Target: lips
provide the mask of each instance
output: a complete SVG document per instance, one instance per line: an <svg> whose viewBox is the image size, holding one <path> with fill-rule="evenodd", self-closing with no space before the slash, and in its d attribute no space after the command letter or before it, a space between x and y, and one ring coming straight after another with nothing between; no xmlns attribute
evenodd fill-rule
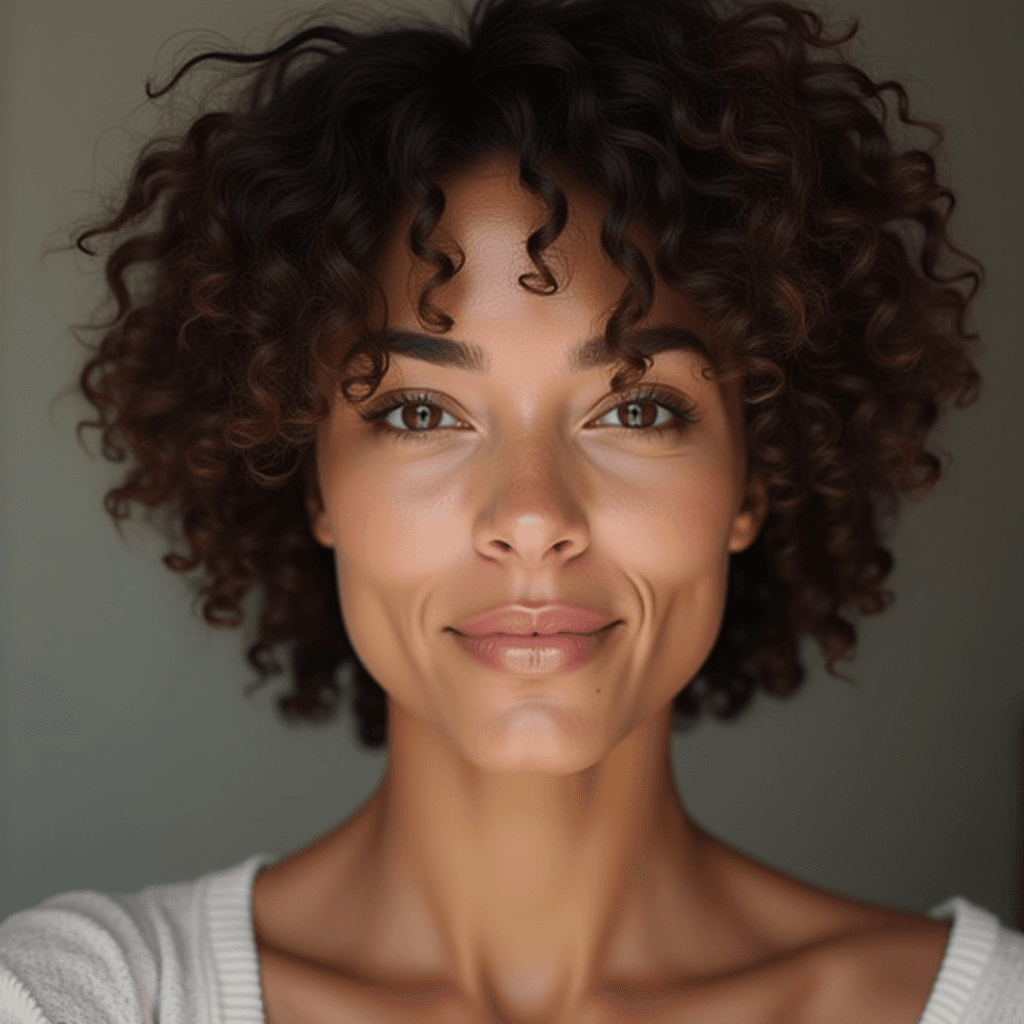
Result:
<svg viewBox="0 0 1024 1024"><path fill-rule="evenodd" d="M502 634L515 636L550 635L562 633L589 634L602 629L611 624L614 620L608 616L587 608L563 603L554 603L532 607L522 601L497 607L469 616L455 626L453 630L467 636L480 638Z"/></svg>

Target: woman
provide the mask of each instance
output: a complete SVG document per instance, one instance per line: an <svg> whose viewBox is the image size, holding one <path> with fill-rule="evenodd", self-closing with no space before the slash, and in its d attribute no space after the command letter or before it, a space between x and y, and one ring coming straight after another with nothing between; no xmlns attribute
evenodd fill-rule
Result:
<svg viewBox="0 0 1024 1024"><path fill-rule="evenodd" d="M725 10L704 0L482 0L461 37L429 26L362 33L319 25L260 55L205 54L185 66L213 57L255 65L257 74L232 110L201 116L182 139L143 152L117 217L78 238L126 232L106 263L119 311L80 378L110 457L136 460L106 505L117 523L133 501L170 509L190 547L167 566L206 571L204 615L213 624L237 625L250 587L265 595L251 661L264 679L278 670L271 649L290 644L294 690L279 705L288 717L321 720L336 708L338 667L352 667L361 741L389 752L381 785L356 813L318 841L277 863L262 855L198 880L125 897L65 893L0 925L0 1021L310 1022L423 1021L887 1022L1011 1021L1024 1003L1024 936L957 897L923 917L842 898L752 861L689 821L668 767L671 729L710 711L735 718L758 687L782 697L800 687L799 636L815 637L832 672L857 639L842 610L884 611L892 556L880 542L878 511L937 482L942 465L924 444L944 405L973 402L980 382L962 322L981 275L940 276L935 262L954 253L931 156L897 151L867 101L885 89L843 61L821 59L855 34L829 41L816 14L779 2ZM915 250L892 226L908 217L928 229ZM125 273L139 262L154 272L133 290ZM946 282L973 279L967 297Z"/></svg>

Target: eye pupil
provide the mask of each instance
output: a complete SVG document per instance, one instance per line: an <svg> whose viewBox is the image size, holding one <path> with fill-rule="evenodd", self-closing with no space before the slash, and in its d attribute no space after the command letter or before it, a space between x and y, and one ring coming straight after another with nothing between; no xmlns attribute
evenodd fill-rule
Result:
<svg viewBox="0 0 1024 1024"><path fill-rule="evenodd" d="M630 427L642 427L651 425L656 417L656 412L650 412L645 416L643 412L643 408L646 404L652 411L655 408L654 403L647 399L640 401L635 400L624 404L627 411L626 421Z"/></svg>
<svg viewBox="0 0 1024 1024"><path fill-rule="evenodd" d="M412 429L419 430L424 430L430 427L430 423L433 412L436 411L434 407L425 403L406 404L403 413L403 422ZM404 414L410 410L413 410L414 421L410 423Z"/></svg>

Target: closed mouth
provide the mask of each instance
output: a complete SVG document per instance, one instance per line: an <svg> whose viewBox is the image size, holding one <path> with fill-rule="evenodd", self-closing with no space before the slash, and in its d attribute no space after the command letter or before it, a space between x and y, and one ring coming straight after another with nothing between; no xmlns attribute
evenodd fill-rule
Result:
<svg viewBox="0 0 1024 1024"><path fill-rule="evenodd" d="M535 632L527 634L507 633L502 632L476 635L465 634L451 627L446 628L460 636L472 639L483 639L504 636L526 639L532 639L540 637L567 635L574 635L584 637L591 637L599 634L618 624L621 620L615 620L607 625L591 631L583 633L568 631L561 631L557 633L541 633Z"/></svg>

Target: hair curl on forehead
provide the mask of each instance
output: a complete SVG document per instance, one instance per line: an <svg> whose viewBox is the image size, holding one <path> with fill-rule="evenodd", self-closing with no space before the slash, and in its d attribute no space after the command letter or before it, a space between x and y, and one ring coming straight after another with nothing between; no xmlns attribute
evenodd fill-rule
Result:
<svg viewBox="0 0 1024 1024"><path fill-rule="evenodd" d="M722 630L704 665L673 699L673 725L692 723L705 706L721 718L735 718L759 688L778 697L795 692L804 678L798 643L805 633L818 642L830 673L856 649L855 615L880 614L894 598L884 584L894 563L884 537L904 498L927 494L945 469L925 443L942 413L975 402L981 386L964 323L985 268L949 240L955 193L938 181L933 151L945 138L940 126L911 118L907 93L898 81L875 82L842 53L860 22L831 38L817 12L773 0L480 0L452 31L423 21L351 29L318 23L259 53L206 52L190 60L151 99L165 95L194 65L215 59L242 67L231 101L198 117L178 136L151 139L139 153L114 217L79 234L76 245L106 234L117 240L104 265L117 312L101 325L78 384L99 417L79 424L100 430L104 457L131 465L104 502L118 529L134 503L163 510L185 547L163 558L174 572L199 571L202 614L211 625L238 627L248 592L262 596L249 660L263 682L283 669L273 651L288 648L292 689L277 700L285 718L328 719L350 685L361 740L372 747L386 742L386 700L349 642L338 601L333 556L312 537L306 501L316 490L314 436L334 401L375 390L387 369L387 350L365 325L380 287L370 271L404 209L413 211L403 243L431 272L417 304L425 328L444 333L452 323L430 298L462 265L433 236L445 208L444 175L499 154L515 160L521 185L541 200L547 216L525 245L534 270L518 283L544 296L560 287L544 256L567 225L566 180L592 188L605 202L599 242L628 283L606 324L606 339L621 363L611 387L628 388L646 366L629 335L651 304L654 274L695 300L716 339L714 375L741 387L748 465L767 485L771 511L756 543L732 557ZM903 147L892 134L884 94L896 96L900 122L934 132L931 150ZM631 224L645 224L656 241L654 267L628 236ZM141 283L126 278L137 265L149 271ZM955 256L977 268L951 271Z"/></svg>

